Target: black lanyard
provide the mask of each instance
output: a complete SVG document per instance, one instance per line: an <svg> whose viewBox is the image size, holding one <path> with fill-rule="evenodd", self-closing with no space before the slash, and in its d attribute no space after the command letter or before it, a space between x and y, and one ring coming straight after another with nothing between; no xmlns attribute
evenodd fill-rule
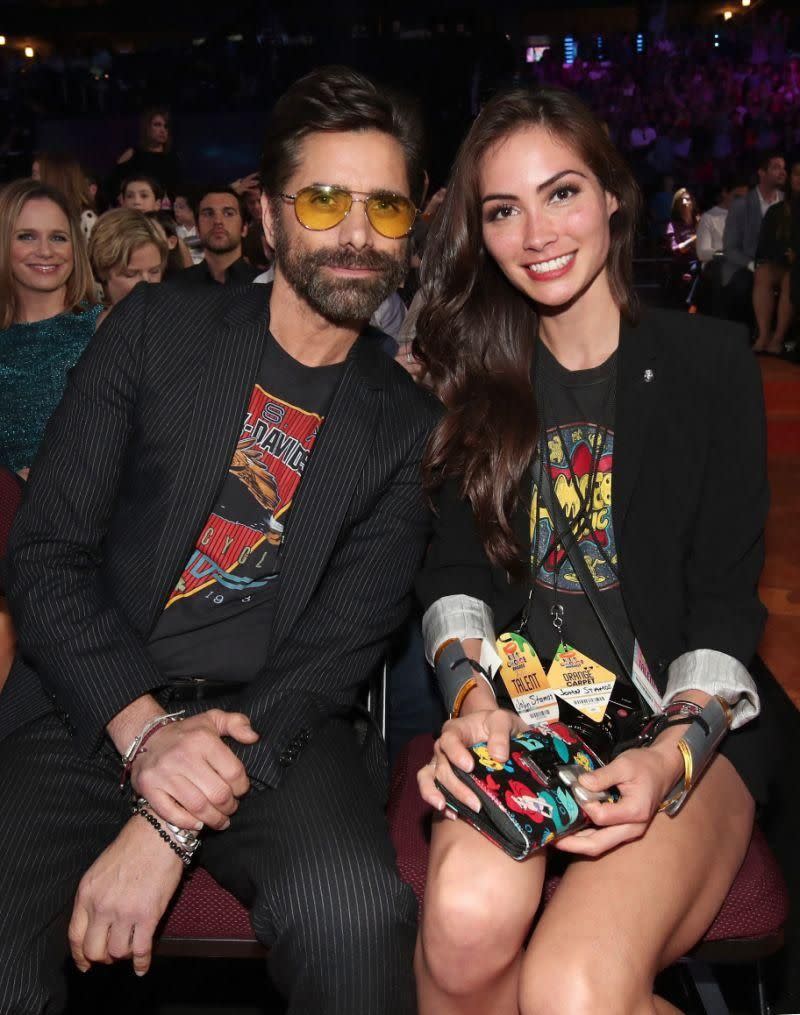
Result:
<svg viewBox="0 0 800 1015"><path fill-rule="evenodd" d="M540 569L551 554L557 555L560 546L562 553L561 560L554 559L553 574L553 604L550 611L553 626L561 639L564 619L564 605L558 602L558 578L572 547L579 553L579 545L586 533L589 537L614 577L618 578L618 571L595 534L592 521L594 491L616 403L616 368L609 381L608 388L600 414L601 420L588 435L592 453L585 491L582 495L572 457L568 452L561 426L556 420L555 413L548 412L548 404L540 375L537 371L536 391L540 417L540 430L531 486L531 498L536 497L536 513L534 521L534 539L531 555L529 595L520 623L520 632L524 631L530 620L536 581ZM579 506L572 519L568 519L566 529L560 531L554 510L549 511L553 533L543 554L539 557L539 536L543 484L548 483L551 505L556 503L557 495L551 469L548 442L548 428L554 431L566 456L571 482ZM576 579L580 582L581 578L576 570ZM548 417L554 422L548 424ZM538 483L536 472L538 464Z"/></svg>

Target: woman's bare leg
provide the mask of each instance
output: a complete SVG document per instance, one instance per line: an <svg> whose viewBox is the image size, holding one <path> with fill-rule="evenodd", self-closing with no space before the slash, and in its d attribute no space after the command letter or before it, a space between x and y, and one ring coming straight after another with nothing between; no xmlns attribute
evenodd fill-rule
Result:
<svg viewBox="0 0 800 1015"><path fill-rule="evenodd" d="M625 844L596 859L576 859L569 867L554 897L544 911L527 949L520 976L520 1015L558 1015L574 1011L586 1015L658 1015L676 1010L652 994L655 975L683 955L701 938L719 910L745 856L752 832L754 806L752 798L728 760L719 755L711 764L680 813L674 818L658 813L642 838Z"/></svg>
<svg viewBox="0 0 800 1015"><path fill-rule="evenodd" d="M767 348L768 352L778 354L782 352L786 336L794 318L794 308L791 302L790 287L790 274L787 270L781 282L778 303L776 328L771 341Z"/></svg>
<svg viewBox="0 0 800 1015"><path fill-rule="evenodd" d="M522 949L540 900L546 862L543 853L521 864L509 858L500 849L462 821L435 819L422 919L415 959L420 1015L518 1015L518 983Z"/></svg>
<svg viewBox="0 0 800 1015"><path fill-rule="evenodd" d="M782 268L769 262L756 266L754 273L753 294L752 299L757 328L757 338L753 348L757 353L765 351L770 341L772 333L772 325L776 303L775 288L780 282Z"/></svg>

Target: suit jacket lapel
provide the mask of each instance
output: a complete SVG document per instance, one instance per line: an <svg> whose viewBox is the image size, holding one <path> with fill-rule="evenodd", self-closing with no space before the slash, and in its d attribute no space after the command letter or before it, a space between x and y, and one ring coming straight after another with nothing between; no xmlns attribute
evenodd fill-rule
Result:
<svg viewBox="0 0 800 1015"><path fill-rule="evenodd" d="M324 569L337 538L365 459L375 437L381 403L380 393L385 377L385 355L369 335L363 335L355 344L346 362L343 375L308 463L290 513L282 556L278 595L271 639L271 651L277 648L308 601Z"/></svg>
<svg viewBox="0 0 800 1015"><path fill-rule="evenodd" d="M219 327L208 328L204 346L205 368L194 397L191 420L185 433L181 435L183 450L174 479L166 518L156 554L148 621L151 628L190 553L198 532L207 519L234 452L257 371L269 322L268 307L269 286L252 286L230 306Z"/></svg>
<svg viewBox="0 0 800 1015"><path fill-rule="evenodd" d="M613 475L613 515L615 531L619 537L632 496L643 452L648 440L648 432L652 409L660 390L657 344L645 317L636 326L622 322L620 336Z"/></svg>

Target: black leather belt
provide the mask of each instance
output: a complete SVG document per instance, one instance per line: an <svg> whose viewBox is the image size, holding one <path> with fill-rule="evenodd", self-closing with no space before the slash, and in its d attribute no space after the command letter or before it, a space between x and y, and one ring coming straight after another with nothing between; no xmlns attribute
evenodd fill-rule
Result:
<svg viewBox="0 0 800 1015"><path fill-rule="evenodd" d="M244 687L246 683L231 681L214 680L203 678L187 678L173 681L163 689L163 694L167 702L193 701L216 698L236 693Z"/></svg>

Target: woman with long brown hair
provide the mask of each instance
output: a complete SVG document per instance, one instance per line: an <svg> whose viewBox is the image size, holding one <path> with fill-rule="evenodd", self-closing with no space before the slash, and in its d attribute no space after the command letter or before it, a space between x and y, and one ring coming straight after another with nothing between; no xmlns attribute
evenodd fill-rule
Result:
<svg viewBox="0 0 800 1015"><path fill-rule="evenodd" d="M760 380L742 328L676 312L639 310L632 284L632 254L639 197L631 173L588 108L566 91L519 91L493 98L479 115L457 156L442 212L428 239L422 274L427 298L414 347L446 409L427 451L424 471L437 508L436 532L418 585L426 610L422 631L451 715L418 779L422 795L437 811L416 961L421 1013L456 1013L673 1012L673 1006L652 994L655 975L694 945L715 917L748 847L756 801L766 794L758 690L748 670L765 615L756 593L767 499ZM482 806L455 771L470 772L492 791L491 773L519 765L508 739L546 720L572 725L606 765L580 777L574 793L591 824L518 863L462 820L441 820ZM512 640L521 650L534 693L521 695L498 654ZM557 852L569 859L559 886L535 926L548 859ZM507 802L522 823L541 819L522 788ZM578 657L584 681L564 677ZM616 788L617 802L590 799Z"/></svg>
<svg viewBox="0 0 800 1015"><path fill-rule="evenodd" d="M31 174L32 178L54 188L62 193L70 206L78 213L84 237L88 240L97 221L97 212L91 191L89 179L78 161L68 154L56 152L39 152L34 157Z"/></svg>
<svg viewBox="0 0 800 1015"><path fill-rule="evenodd" d="M93 334L100 311L78 214L59 191L35 180L22 180L9 184L0 191L0 458L16 471L27 473L40 443L46 424L64 392L67 371L74 365Z"/></svg>

